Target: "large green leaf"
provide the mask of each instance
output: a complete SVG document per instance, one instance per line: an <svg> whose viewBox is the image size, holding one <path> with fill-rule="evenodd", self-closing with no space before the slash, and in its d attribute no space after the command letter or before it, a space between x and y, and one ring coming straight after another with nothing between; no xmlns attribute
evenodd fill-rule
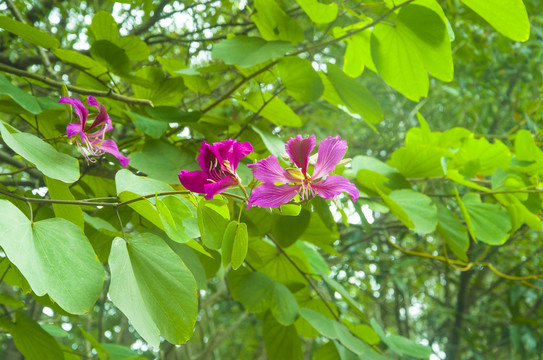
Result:
<svg viewBox="0 0 543 360"><path fill-rule="evenodd" d="M333 319L327 318L311 309L303 308L300 311L300 315L306 320L320 333L324 336L330 339L337 339L348 349L358 355L361 355L372 351L370 347L365 343L351 334L347 328L342 324Z"/></svg>
<svg viewBox="0 0 543 360"><path fill-rule="evenodd" d="M387 344L392 351L400 355L406 355L420 359L427 359L434 353L430 347L421 345L416 343L405 337L393 334L386 334L379 324L375 319L371 319L371 324L375 331L378 333L380 338Z"/></svg>
<svg viewBox="0 0 543 360"><path fill-rule="evenodd" d="M198 219L198 224L202 240L207 247L214 250L217 250L221 248L223 238L230 216L226 204L221 200L205 200L202 198L199 203L197 211Z"/></svg>
<svg viewBox="0 0 543 360"><path fill-rule="evenodd" d="M251 17L264 39L269 40L277 40L286 41L294 43L298 43L304 41L304 35L303 30L299 24L293 19L288 16L274 0L254 0L254 6L255 10Z"/></svg>
<svg viewBox="0 0 543 360"><path fill-rule="evenodd" d="M437 210L431 199L425 195L411 190L406 189L391 192L388 196L401 207L407 214L414 224L414 231L420 234L425 234L433 232L435 230L437 223Z"/></svg>
<svg viewBox="0 0 543 360"><path fill-rule="evenodd" d="M427 70L434 76L449 82L452 78L452 64L450 43L445 24L440 16L429 7L412 4L400 8L395 24L383 23L376 25L373 31L371 41L371 50L373 60L381 77L391 86L413 101L417 101L422 97L427 96L429 85Z"/></svg>
<svg viewBox="0 0 543 360"><path fill-rule="evenodd" d="M304 359L301 341L297 333L294 325L287 326L283 326L272 317L268 316L264 319L263 328L263 337L267 358L271 360L283 360L287 359L292 360L300 360Z"/></svg>
<svg viewBox="0 0 543 360"><path fill-rule="evenodd" d="M157 192L164 192L173 191L172 187L161 181L136 175L125 169L122 169L116 173L115 180L117 195L124 191L129 191L133 192L137 194L144 195L153 194ZM153 200L151 197L151 201Z"/></svg>
<svg viewBox="0 0 543 360"><path fill-rule="evenodd" d="M437 229L442 236L453 253L460 259L464 261L468 260L466 253L469 246L469 239L465 228L453 212L439 202L436 202L437 209L438 223Z"/></svg>
<svg viewBox="0 0 543 360"><path fill-rule="evenodd" d="M83 211L80 206L57 204L52 205L56 216L70 221L83 229L84 225ZM68 184L61 181L45 177L45 182L48 189L49 198L56 200L75 200L75 198L71 192Z"/></svg>
<svg viewBox="0 0 543 360"><path fill-rule="evenodd" d="M429 8L416 4L412 4L404 7L399 13L397 19L398 30L410 44L418 54L426 70L433 76L444 81L451 81L453 78L453 64L451 52L451 46L445 24L438 14Z"/></svg>
<svg viewBox="0 0 543 360"><path fill-rule="evenodd" d="M530 25L528 15L524 4L522 0L495 0L491 1L481 0L460 0L493 26L496 30L512 40L519 41L524 41L528 40L530 33Z"/></svg>
<svg viewBox="0 0 543 360"><path fill-rule="evenodd" d="M96 40L108 40L112 42L116 40L119 35L119 33L116 21L110 13L106 11L100 11L93 16L90 28Z"/></svg>
<svg viewBox="0 0 543 360"><path fill-rule="evenodd" d="M21 38L33 44L44 48L51 49L57 48L60 46L60 42L54 37L48 33L35 28L31 26L21 22L14 20L10 17L6 16L0 16L0 28L12 33Z"/></svg>
<svg viewBox="0 0 543 360"><path fill-rule="evenodd" d="M329 23L335 20L337 16L338 12L338 7L336 3L324 4L320 3L316 0L297 0L297 2L304 11L310 18L313 22L318 23Z"/></svg>
<svg viewBox="0 0 543 360"><path fill-rule="evenodd" d="M130 61L124 50L109 40L97 40L92 45L90 51L91 56L98 62L107 68L109 71L119 75L128 75L131 69Z"/></svg>
<svg viewBox="0 0 543 360"><path fill-rule="evenodd" d="M177 106L183 97L186 88L182 77L167 77L162 68L153 66L147 66L139 69L136 73L136 77L130 78L133 82L133 78L139 79L142 83L138 84L134 82L132 88L136 97L150 99L155 106ZM183 120L184 119L178 118L175 122Z"/></svg>
<svg viewBox="0 0 543 360"><path fill-rule="evenodd" d="M52 146L32 134L19 132L15 129L0 120L0 131L3 141L14 151L28 161L32 163L46 176L68 183L74 183L79 177L79 167L76 159L68 155L59 152Z"/></svg>
<svg viewBox="0 0 543 360"><path fill-rule="evenodd" d="M371 55L370 41L371 37L371 30L366 30L353 35L349 38L344 40L348 43L347 44L344 56L344 61L343 70L349 77L357 77L361 75L366 67L375 72L377 71L373 62Z"/></svg>
<svg viewBox="0 0 543 360"><path fill-rule="evenodd" d="M0 74L0 94L6 95L11 98L24 109L35 115L39 114L43 111L40 105L35 97L11 83L3 74Z"/></svg>
<svg viewBox="0 0 543 360"><path fill-rule="evenodd" d="M288 247L296 241L305 231L308 226L310 219L310 212L306 210L303 210L296 216L274 215L275 219L272 228L272 233L276 241L284 248Z"/></svg>
<svg viewBox="0 0 543 360"><path fill-rule="evenodd" d="M321 79L308 60L303 59L296 57L287 57L280 60L278 64L278 69L283 83L289 95L301 102L315 101L320 97L324 89Z"/></svg>
<svg viewBox="0 0 543 360"><path fill-rule="evenodd" d="M269 93L261 93L253 92L248 94L244 101L238 98L238 102L247 109L258 114L278 126L302 127L302 121L296 113L278 97L273 97L273 95Z"/></svg>
<svg viewBox="0 0 543 360"><path fill-rule="evenodd" d="M217 58L223 60L226 64L233 65L237 65L243 68L253 66L274 58L280 57L293 49L293 45L289 42L281 41L267 41L261 38L239 35L223 41L214 46L212 52L213 58Z"/></svg>
<svg viewBox="0 0 543 360"><path fill-rule="evenodd" d="M469 216L475 237L478 240L491 245L503 245L509 236L508 232L511 228L511 221L507 211L495 204L486 203L482 203L479 195L471 193L464 195L462 201Z"/></svg>
<svg viewBox="0 0 543 360"><path fill-rule="evenodd" d="M69 64L75 67L101 79L107 71L107 68L95 60L90 57L73 50L63 49L54 49L53 53L66 64Z"/></svg>
<svg viewBox="0 0 543 360"><path fill-rule="evenodd" d="M285 149L285 143L275 135L267 131L262 130L250 123L249 127L260 136L266 147L270 153L280 159L282 153L284 153Z"/></svg>
<svg viewBox="0 0 543 360"><path fill-rule="evenodd" d="M385 204L396 217L408 228L412 229L416 226L412 220L404 209L386 194L377 187L375 189L383 200Z"/></svg>
<svg viewBox="0 0 543 360"><path fill-rule="evenodd" d="M340 69L336 65L328 63L327 66L328 71L327 76L339 96L349 109L352 112L359 114L362 118L365 121L372 124L381 122L384 116L383 111L378 101L372 93L359 81L348 76Z"/></svg>
<svg viewBox="0 0 543 360"><path fill-rule="evenodd" d="M173 344L182 344L188 341L192 334L198 309L196 287L196 283L193 276L178 256L166 244L162 239L153 234L143 233L127 242L120 238L116 238L113 243L109 260L111 271L111 283L109 291L110 297L114 304L126 315L140 335L153 346L158 347L161 336Z"/></svg>
<svg viewBox="0 0 543 360"><path fill-rule="evenodd" d="M17 312L15 323L11 330L11 335L16 347L27 360L53 360L64 359L64 356L58 344L53 337L40 327L40 325L23 312Z"/></svg>
<svg viewBox="0 0 543 360"><path fill-rule="evenodd" d="M134 167L152 178L170 184L175 184L179 183L178 175L181 169L193 170L197 170L197 163L192 155L186 152L182 152L175 146L163 140L158 140L148 139L145 143L142 151L135 152L130 155L130 166Z"/></svg>
<svg viewBox="0 0 543 360"><path fill-rule="evenodd" d="M293 324L299 313L299 307L294 296L286 286L269 278L266 274L255 272L247 273L244 269L244 271L235 272L230 275L232 292L232 296L243 304L248 312L257 313L261 313L269 310L280 324L287 326Z"/></svg>
<svg viewBox="0 0 543 360"><path fill-rule="evenodd" d="M411 145L413 146L402 147L394 151L390 159L387 163L391 166L395 167L402 175L408 178L428 177L443 176L442 158L451 156L449 152L443 149L436 148L422 145Z"/></svg>
<svg viewBox="0 0 543 360"><path fill-rule="evenodd" d="M0 245L10 260L22 273L35 293L39 296L47 294L61 307L68 312L78 314L88 312L98 298L102 289L104 278L104 271L93 250L91 245L79 227L62 218L52 218L32 223L12 204L5 200L0 200L0 211L3 215L0 221L0 227L4 230L4 234L0 239Z"/></svg>

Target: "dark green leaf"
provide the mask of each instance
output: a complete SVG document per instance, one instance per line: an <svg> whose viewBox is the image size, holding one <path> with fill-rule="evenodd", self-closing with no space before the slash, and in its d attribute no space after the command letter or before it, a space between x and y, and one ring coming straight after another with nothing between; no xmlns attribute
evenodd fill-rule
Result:
<svg viewBox="0 0 543 360"><path fill-rule="evenodd" d="M233 65L237 65L244 68L259 64L271 59L282 56L293 49L293 44L283 41L267 41L262 38L240 35L229 39L224 40L213 47L212 54L213 58L217 58L223 60L226 64Z"/></svg>
<svg viewBox="0 0 543 360"><path fill-rule="evenodd" d="M14 20L10 17L6 16L0 16L0 28L10 32L33 44L44 48L51 49L58 48L60 45L59 41L48 33L35 28L31 26L21 22Z"/></svg>

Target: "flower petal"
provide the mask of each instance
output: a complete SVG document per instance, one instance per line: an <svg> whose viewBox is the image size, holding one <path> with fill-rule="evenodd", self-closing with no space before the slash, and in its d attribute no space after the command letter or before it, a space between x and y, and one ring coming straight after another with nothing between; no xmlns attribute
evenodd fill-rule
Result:
<svg viewBox="0 0 543 360"><path fill-rule="evenodd" d="M218 165L218 161L215 155L211 150L211 145L206 143L205 139L201 145L200 149L200 153L198 157L199 166L205 173L209 174L210 171Z"/></svg>
<svg viewBox="0 0 543 360"><path fill-rule="evenodd" d="M88 110L82 103L79 99L68 97L63 97L65 96L61 97L58 103L63 103L68 104L74 107L75 112L78 116L79 117L82 128L84 128L88 115Z"/></svg>
<svg viewBox="0 0 543 360"><path fill-rule="evenodd" d="M88 99L87 104L98 108L98 113L95 118L94 122L92 124L87 130L88 131L106 122L105 132L113 130L112 123L106 110L103 104L99 103L95 97L89 95Z"/></svg>
<svg viewBox="0 0 543 360"><path fill-rule="evenodd" d="M116 157L120 162L123 167L127 166L130 160L129 158L121 154L114 140L109 139L104 141L99 145L95 145L93 146L101 151L109 153Z"/></svg>
<svg viewBox="0 0 543 360"><path fill-rule="evenodd" d="M68 138L80 133L82 137L85 136L83 128L81 123L69 123L67 126L66 130L67 136Z"/></svg>
<svg viewBox="0 0 543 360"><path fill-rule="evenodd" d="M204 185L204 193L207 194L203 197L207 200L211 200L214 196L215 195L221 193L231 186L232 185L236 185L237 183L230 177L226 177L217 182L211 182L207 184Z"/></svg>
<svg viewBox="0 0 543 360"><path fill-rule="evenodd" d="M311 189L321 197L328 199L332 199L343 192L349 193L354 203L359 196L359 191L354 184L352 184L349 180L342 176L336 175L330 175L324 180L318 182L310 183Z"/></svg>
<svg viewBox="0 0 543 360"><path fill-rule="evenodd" d="M231 150L222 158L229 161L231 169L235 171L236 170L240 160L245 156L249 154L253 151L253 146L248 142L239 143L235 139Z"/></svg>
<svg viewBox="0 0 543 360"><path fill-rule="evenodd" d="M281 167L277 158L272 155L267 158L261 160L254 164L249 164L248 166L252 171L255 178L260 181L266 183L272 183L279 182L284 183L299 182L300 180L291 175L287 170Z"/></svg>
<svg viewBox="0 0 543 360"><path fill-rule="evenodd" d="M200 193L205 193L204 185L211 183L206 172L202 171L194 171L182 170L178 175L180 181L183 186L187 189L193 192Z"/></svg>
<svg viewBox="0 0 543 360"><path fill-rule="evenodd" d="M341 140L339 134L335 137L329 137L321 141L318 151L318 157L315 165L315 169L312 176L312 180L320 178L328 174L333 171L338 162L343 158L347 148L347 143L345 140Z"/></svg>
<svg viewBox="0 0 543 360"><path fill-rule="evenodd" d="M301 186L302 185L288 185L288 184L276 186L269 183L265 183L253 189L249 200L247 210L253 205L256 205L265 208L278 207L283 204L287 203L296 196Z"/></svg>
<svg viewBox="0 0 543 360"><path fill-rule="evenodd" d="M307 168L309 159L309 155L315 146L316 142L315 134L310 136L311 137L304 138L300 135L297 136L288 140L285 146L286 151L290 158L296 165L297 167L301 169L303 174L306 175Z"/></svg>

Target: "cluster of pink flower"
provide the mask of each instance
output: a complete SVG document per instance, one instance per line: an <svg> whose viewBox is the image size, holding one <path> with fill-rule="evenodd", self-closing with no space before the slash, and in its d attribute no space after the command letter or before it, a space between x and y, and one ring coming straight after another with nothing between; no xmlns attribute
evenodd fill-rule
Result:
<svg viewBox="0 0 543 360"><path fill-rule="evenodd" d="M292 166L287 169L283 168L276 157L270 156L255 163L248 165L256 179L263 183L253 189L248 200L248 208L254 205L266 208L278 207L289 202L298 195L302 201L318 196L328 199L332 199L343 192L349 194L354 202L359 196L359 191L347 178L337 175L328 175L342 159L347 149L347 143L338 136L323 139L319 145L316 161L311 160L310 155L316 144L315 134L305 138L299 135L287 141L285 148ZM181 184L190 191L203 194L206 199L212 199L214 195L219 194L231 186L242 186L241 180L236 172L237 167L241 159L253 151L252 145L248 142L240 143L236 140L228 139L214 144L202 143L198 159L201 171L180 170L179 177ZM89 110L77 99L63 96L59 102L72 105L81 122L67 124L67 137L79 135L75 140L81 153L89 163L96 161L93 157L100 156L107 152L118 158L125 168L130 160L120 153L115 142L111 139L105 140L105 133L113 129L110 119L104 107L93 97L89 95L88 104L98 108L98 113L91 125L85 129ZM313 165L313 174L308 174L309 165Z"/></svg>

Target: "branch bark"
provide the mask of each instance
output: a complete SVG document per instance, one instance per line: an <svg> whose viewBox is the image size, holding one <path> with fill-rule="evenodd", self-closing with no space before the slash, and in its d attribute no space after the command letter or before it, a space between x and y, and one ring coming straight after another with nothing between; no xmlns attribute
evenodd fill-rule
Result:
<svg viewBox="0 0 543 360"><path fill-rule="evenodd" d="M468 287L470 279L473 274L473 270L461 272L458 291L456 305L455 320L449 336L448 337L448 343L446 347L447 360L456 360L459 353L462 329L464 317L467 313L469 305L466 301L468 293Z"/></svg>
<svg viewBox="0 0 543 360"><path fill-rule="evenodd" d="M69 91L70 91L85 95L90 95L98 97L104 97L123 102L129 105L141 105L153 107L153 103L149 100L145 99L132 98L116 93L111 90L107 91L103 91L91 90L78 87L60 82L42 75L35 74L6 65L0 63L0 71L40 81L55 88L60 89L65 85Z"/></svg>

